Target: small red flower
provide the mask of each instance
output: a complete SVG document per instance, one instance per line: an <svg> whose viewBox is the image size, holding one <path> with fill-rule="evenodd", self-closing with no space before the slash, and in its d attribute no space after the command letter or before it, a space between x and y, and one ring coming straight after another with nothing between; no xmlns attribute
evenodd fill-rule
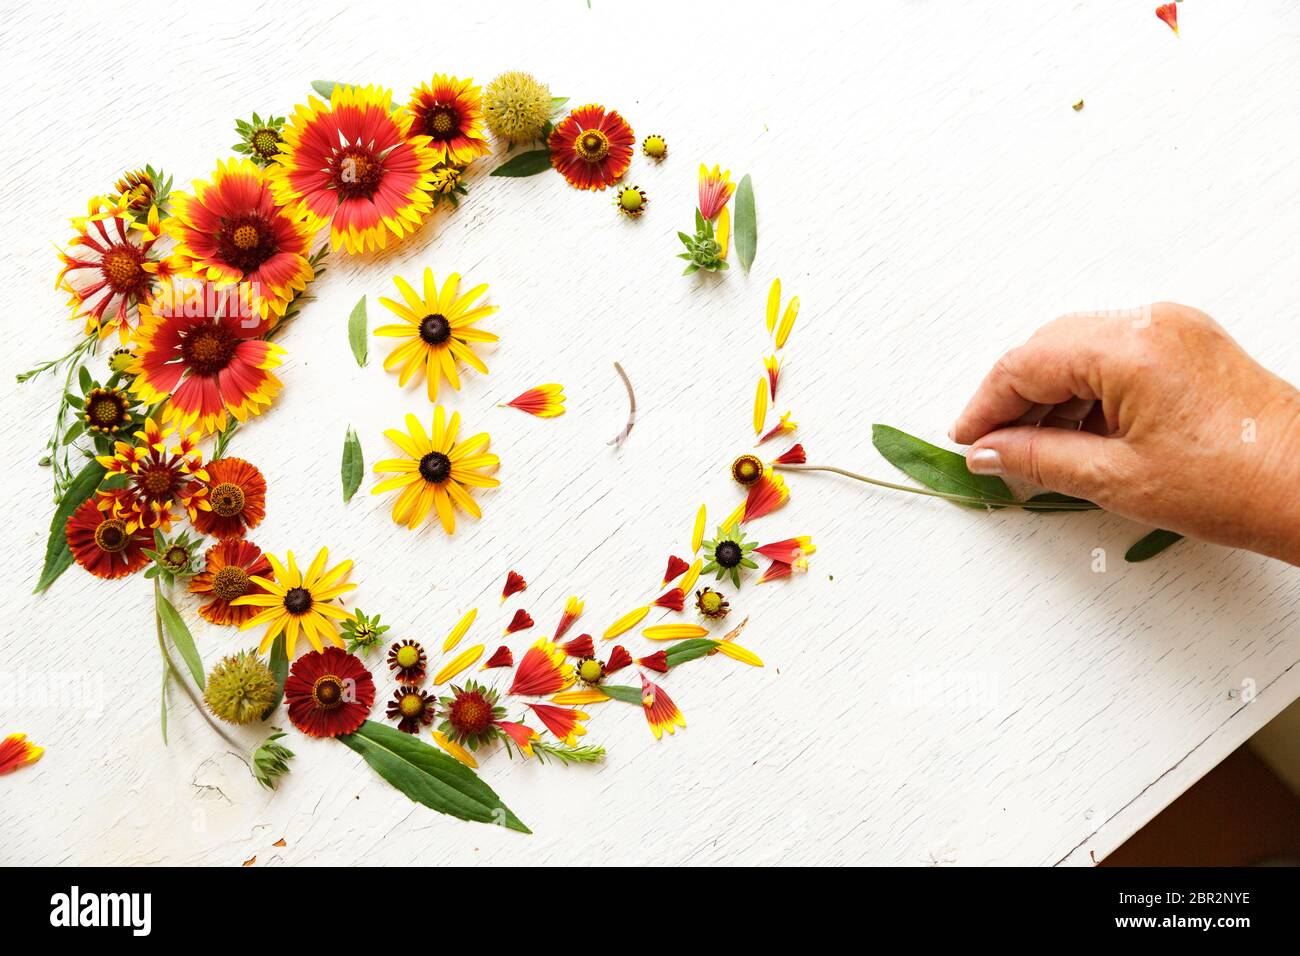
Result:
<svg viewBox="0 0 1300 956"><path fill-rule="evenodd" d="M374 701L375 688L371 674L358 658L334 646L327 646L321 651L311 651L298 658L291 667L284 689L284 697L290 721L303 733L316 737L332 737L353 732L366 720Z"/></svg>
<svg viewBox="0 0 1300 956"><path fill-rule="evenodd" d="M205 570L193 576L188 584L191 593L207 595L213 599L199 607L199 614L213 624L240 626L260 611L257 607L232 605L234 599L249 594L266 594L265 589L250 580L254 576L274 581L274 572L268 560L259 548L251 542L240 538L221 540L205 553Z"/></svg>
<svg viewBox="0 0 1300 956"><path fill-rule="evenodd" d="M606 111L603 106L592 104L573 110L553 129L548 138L552 164L573 187L583 189L602 190L621 179L630 165L635 141L634 132L617 111Z"/></svg>
<svg viewBox="0 0 1300 956"><path fill-rule="evenodd" d="M616 645L612 650L610 655L605 665L605 674L611 674L632 664L633 660L629 652L621 645Z"/></svg>
<svg viewBox="0 0 1300 956"><path fill-rule="evenodd" d="M588 715L582 711L550 704L529 704L528 706L533 710L538 718L555 737L571 747L575 746L577 738L586 734L586 728L579 722L588 719Z"/></svg>
<svg viewBox="0 0 1300 956"><path fill-rule="evenodd" d="M681 611L684 606L685 596L683 591L679 588L673 587L656 599L653 603L654 606L662 607L675 611Z"/></svg>
<svg viewBox="0 0 1300 956"><path fill-rule="evenodd" d="M507 626L504 633L508 634L532 627L534 622L528 612L521 608L516 611L514 616L511 621Z"/></svg>
<svg viewBox="0 0 1300 956"><path fill-rule="evenodd" d="M674 555L670 555L664 577L661 586L665 586L687 571L690 567L689 563Z"/></svg>
<svg viewBox="0 0 1300 956"><path fill-rule="evenodd" d="M482 667L484 669L513 666L513 655L510 649L502 644Z"/></svg>
<svg viewBox="0 0 1300 956"><path fill-rule="evenodd" d="M527 584L524 578L516 572L511 569L508 573L501 597L503 601L510 596L526 589Z"/></svg>
<svg viewBox="0 0 1300 956"><path fill-rule="evenodd" d="M1171 2L1158 6L1155 11L1156 16L1167 24L1177 36L1179 32L1177 20L1177 5Z"/></svg>
<svg viewBox="0 0 1300 956"><path fill-rule="evenodd" d="M572 640L560 646L567 656L581 659L595 656L594 642L592 636L584 633Z"/></svg>
<svg viewBox="0 0 1300 956"><path fill-rule="evenodd" d="M391 645L387 658L388 667L395 672L395 678L402 684L416 684L424 679L427 669L427 654L417 641L408 639Z"/></svg>
<svg viewBox="0 0 1300 956"><path fill-rule="evenodd" d="M254 466L240 458L220 458L206 465L208 496L198 501L194 525L199 532L221 539L244 537L247 530L255 527L265 518L265 500L267 485L262 473Z"/></svg>
<svg viewBox="0 0 1300 956"><path fill-rule="evenodd" d="M635 663L664 674L670 669L665 651L661 650L646 657L638 658Z"/></svg>
<svg viewBox="0 0 1300 956"><path fill-rule="evenodd" d="M422 727L432 722L436 713L436 699L413 685L405 684L397 689L387 706L386 715L389 720L398 720L398 730L411 734L418 734Z"/></svg>
<svg viewBox="0 0 1300 956"><path fill-rule="evenodd" d="M29 741L24 733L11 733L0 742L0 775L4 775L39 759L44 752L44 748L37 746Z"/></svg>
<svg viewBox="0 0 1300 956"><path fill-rule="evenodd" d="M804 464L807 462L805 451L801 443L797 443L779 457L774 460L774 463L783 464Z"/></svg>
<svg viewBox="0 0 1300 956"><path fill-rule="evenodd" d="M130 510L130 497L126 492L119 490L101 493L115 504L104 511L94 497L82 503L69 517L65 526L65 535L69 550L78 564L97 577L108 579L120 578L138 571L150 561L143 550L154 546L153 536L148 528L138 527L131 531L129 519L117 516Z"/></svg>

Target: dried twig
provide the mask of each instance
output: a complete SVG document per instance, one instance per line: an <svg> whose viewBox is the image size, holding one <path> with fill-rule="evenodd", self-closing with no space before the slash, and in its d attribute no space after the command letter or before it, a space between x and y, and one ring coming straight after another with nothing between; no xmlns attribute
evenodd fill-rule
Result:
<svg viewBox="0 0 1300 956"><path fill-rule="evenodd" d="M614 438L610 440L607 444L618 447L628 438L636 421L637 405L632 385L626 373L619 362L614 362L614 368L623 381L628 395L630 406L628 419L625 428Z"/></svg>

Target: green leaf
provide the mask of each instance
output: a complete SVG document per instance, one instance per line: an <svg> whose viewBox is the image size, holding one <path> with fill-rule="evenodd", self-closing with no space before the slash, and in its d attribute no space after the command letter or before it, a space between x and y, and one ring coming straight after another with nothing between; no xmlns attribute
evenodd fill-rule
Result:
<svg viewBox="0 0 1300 956"><path fill-rule="evenodd" d="M172 604L159 591L157 599L158 612L171 639L187 666L199 689L203 690L206 683L203 667L192 636L182 617Z"/></svg>
<svg viewBox="0 0 1300 956"><path fill-rule="evenodd" d="M359 366L363 368L366 364L368 354L366 297L363 296L351 312L348 323L348 337L352 352Z"/></svg>
<svg viewBox="0 0 1300 956"><path fill-rule="evenodd" d="M642 694L641 688L623 685L607 685L601 684L596 688L611 698L623 702L643 707Z"/></svg>
<svg viewBox="0 0 1300 956"><path fill-rule="evenodd" d="M999 477L973 475L967 468L964 457L954 452L943 449L887 425L873 424L872 444L892 464L929 488L945 493L1013 501L1014 497L1006 484ZM968 507L984 507L981 505L962 505Z"/></svg>
<svg viewBox="0 0 1300 956"><path fill-rule="evenodd" d="M283 699L284 686L288 676L289 664L286 651L285 636L283 632L274 639L270 652L269 667L278 687L275 698L261 715L260 719L266 721Z"/></svg>
<svg viewBox="0 0 1300 956"><path fill-rule="evenodd" d="M756 254L757 232L755 205L751 178L747 173L740 182L735 195L735 227L734 238L737 255L747 275Z"/></svg>
<svg viewBox="0 0 1300 956"><path fill-rule="evenodd" d="M341 472L344 502L348 503L360 485L364 470L364 463L361 445L354 429L349 425L345 438L343 450Z"/></svg>
<svg viewBox="0 0 1300 956"><path fill-rule="evenodd" d="M569 101L569 97L551 97L550 106L550 116L554 117L560 113L565 105Z"/></svg>
<svg viewBox="0 0 1300 956"><path fill-rule="evenodd" d="M1131 546L1125 553L1125 561L1131 563L1136 563L1144 561L1162 552L1182 539L1182 535L1162 529L1158 529L1149 533Z"/></svg>
<svg viewBox="0 0 1300 956"><path fill-rule="evenodd" d="M252 754L252 771L255 778L261 785L270 790L276 789L278 778L289 772L288 760L294 756L293 752L276 741L285 736L284 732L278 730L266 738Z"/></svg>
<svg viewBox="0 0 1300 956"><path fill-rule="evenodd" d="M1027 501L1035 503L1048 503L1068 505L1092 504L1085 499L1080 498L1055 492L1045 492L1032 497ZM1064 511L1076 511L1081 509L1070 507L1057 508L1047 507L1038 507L1040 508L1028 509L1036 513L1048 513Z"/></svg>
<svg viewBox="0 0 1300 956"><path fill-rule="evenodd" d="M718 646L718 641L705 638L695 638L681 641L673 644L666 649L665 653L667 665L671 668L683 663L705 656Z"/></svg>
<svg viewBox="0 0 1300 956"><path fill-rule="evenodd" d="M88 394L93 387L93 379L87 367L83 365L79 370L79 384L83 395Z"/></svg>
<svg viewBox="0 0 1300 956"><path fill-rule="evenodd" d="M164 745L168 745L167 729L168 719L167 688L170 671L168 666L164 660L163 667L161 693L161 728Z"/></svg>
<svg viewBox="0 0 1300 956"><path fill-rule="evenodd" d="M339 84L335 81L314 80L310 82L312 89L328 101L331 98L333 90Z"/></svg>
<svg viewBox="0 0 1300 956"><path fill-rule="evenodd" d="M465 765L413 736L367 719L357 731L335 738L359 754L383 778L410 799L439 812L474 822L495 823L523 833L532 833L502 802L492 789Z"/></svg>
<svg viewBox="0 0 1300 956"><path fill-rule="evenodd" d="M85 422L80 419L71 425L65 432L61 443L66 446L71 444L79 438L83 432L85 427Z"/></svg>
<svg viewBox="0 0 1300 956"><path fill-rule="evenodd" d="M550 150L546 149L538 149L521 153L497 167L490 175L505 177L526 177L541 173L551 168Z"/></svg>
<svg viewBox="0 0 1300 956"><path fill-rule="evenodd" d="M66 540L66 523L71 514L94 493L106 475L106 469L96 461L90 460L73 479L64 492L51 521L43 568L33 593L39 593L47 589L70 565L73 559Z"/></svg>

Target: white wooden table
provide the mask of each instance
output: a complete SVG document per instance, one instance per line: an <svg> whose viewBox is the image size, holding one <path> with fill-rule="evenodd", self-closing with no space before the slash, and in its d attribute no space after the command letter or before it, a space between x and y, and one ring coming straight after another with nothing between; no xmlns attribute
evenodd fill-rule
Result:
<svg viewBox="0 0 1300 956"><path fill-rule="evenodd" d="M475 636L491 645L514 606L528 607L539 627L510 641L517 651L553 626L568 593L586 597L585 629L597 632L654 590L669 552L683 554L700 501L718 521L737 501L726 465L751 443L750 402L766 340L760 319L773 275L804 304L788 349L779 410L792 409L812 460L897 477L869 445L873 420L939 439L993 358L1056 313L1173 298L1207 309L1278 373L1300 380L1297 163L1300 3L1181 4L1181 40L1153 16L1154 4L702 3L342 4L311 2L221 3L199 13L111 1L60 15L45 5L6 3L0 28L9 101L0 292L11 372L68 349L76 334L51 286L67 219L126 168L152 161L188 182L228 154L234 117L290 109L315 77L375 81L405 92L440 69L486 81L504 68L530 69L561 95L619 108L639 134L663 133L672 153L661 168L636 159L630 178L651 196L642 221L622 221L605 194L578 194L552 174L519 181L474 176L468 201L383 258L335 256L304 316L285 335L284 396L231 446L269 476L269 516L252 538L270 551L355 558L356 602L433 649L468 606L482 609ZM46 596L30 597L51 511L47 472L35 467L57 390L49 378L7 389L0 438L7 474L0 731L24 730L49 749L41 764L0 781L0 863L188 863L717 863L1086 864L1105 855L1300 693L1300 578L1294 567L1192 543L1143 565L1125 566L1121 553L1145 529L1107 515L984 515L818 476L792 475L789 506L752 526L760 540L810 533L820 547L807 577L740 591L733 620L752 615L742 642L765 657L762 671L712 657L663 678L690 726L657 744L634 707L593 706L588 740L609 748L603 767L562 769L489 756L481 773L535 832L532 837L457 821L408 803L340 744L289 734L297 759L277 794L264 793L175 692L169 748L157 730L159 667L145 580L106 584L73 568ZM380 340L364 370L350 356L344 323L363 293L377 325L393 273L414 277L426 265L490 283L501 346L448 404L492 436L503 485L453 538L394 527L387 496L340 501L338 457L347 424L359 429L369 463L389 454L381 431L430 406L382 371ZM754 273L682 279L675 230L689 227L699 161L753 174L761 223ZM566 385L569 414L546 422L495 405L545 380ZM208 665L253 639L206 625L182 602ZM628 368L643 412L623 449L606 447L626 415L613 360ZM501 611L496 596L510 567L528 577L530 589ZM393 685L377 665L381 700Z"/></svg>

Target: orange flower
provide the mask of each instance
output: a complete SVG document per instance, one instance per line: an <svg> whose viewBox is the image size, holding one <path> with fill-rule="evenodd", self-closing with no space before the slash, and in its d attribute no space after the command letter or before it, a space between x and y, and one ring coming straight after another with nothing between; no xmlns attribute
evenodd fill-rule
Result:
<svg viewBox="0 0 1300 956"><path fill-rule="evenodd" d="M265 594L265 589L251 580L253 575L272 580L274 575L271 565L259 547L248 541L233 538L220 542L207 550L205 557L206 565L204 570L190 579L189 588L191 593L211 596L212 600L198 608L200 615L213 624L240 626L257 613L258 608L250 606L236 606L231 603L237 598L249 594Z"/></svg>
<svg viewBox="0 0 1300 956"><path fill-rule="evenodd" d="M69 549L77 563L97 577L108 579L124 577L141 569L150 561L143 551L154 546L153 537L149 530L137 524L133 530L129 525L130 505L118 506L117 499L126 496L121 491L108 493L114 504L104 511L93 498L82 503L67 520L65 534Z"/></svg>
<svg viewBox="0 0 1300 956"><path fill-rule="evenodd" d="M434 153L437 162L458 167L468 166L474 159L490 153L490 146L485 136L480 87L474 86L471 79L462 80L437 73L432 79L413 90L407 111L411 116L410 133L428 137L428 148Z"/></svg>
<svg viewBox="0 0 1300 956"><path fill-rule="evenodd" d="M0 742L0 775L9 773L23 766L36 762L44 752L44 748L37 746L29 741L24 733L11 733Z"/></svg>
<svg viewBox="0 0 1300 956"><path fill-rule="evenodd" d="M128 495L100 493L97 506L112 517L126 520L128 532L140 527L168 529L175 517L173 509L179 504L194 521L198 513L198 504L206 495L208 474L202 465L202 453L196 452L198 433L180 434L178 444L168 449L167 440L177 429L163 430L157 420L146 419L143 430L134 433L138 443L134 445L119 441L114 444L114 454L95 458L110 474L125 476Z"/></svg>
<svg viewBox="0 0 1300 956"><path fill-rule="evenodd" d="M586 734L586 727L580 722L589 719L585 712L551 704L528 704L538 718L554 736L570 748L576 745L577 738Z"/></svg>
<svg viewBox="0 0 1300 956"><path fill-rule="evenodd" d="M572 665L565 663L565 653L544 636L526 651L517 669L509 694L525 696L542 696L565 689L574 682L574 671Z"/></svg>
<svg viewBox="0 0 1300 956"><path fill-rule="evenodd" d="M660 740L665 729L670 735L675 734L676 727L686 727L686 722L680 711L667 694L657 685L651 682L642 673L642 703L647 721L656 739Z"/></svg>
<svg viewBox="0 0 1300 956"><path fill-rule="evenodd" d="M208 495L198 503L194 526L200 533L213 536L219 539L242 538L248 529L256 527L265 517L266 482L260 471L248 462L238 458L222 458L209 463L206 468Z"/></svg>
<svg viewBox="0 0 1300 956"><path fill-rule="evenodd" d="M564 404L565 398L562 385L550 383L531 388L505 404L538 417L555 417L564 413L565 409Z"/></svg>
<svg viewBox="0 0 1300 956"><path fill-rule="evenodd" d="M743 509L741 521L746 523L770 513L783 505L789 499L789 492L783 478L768 467L761 478L750 487Z"/></svg>
<svg viewBox="0 0 1300 956"><path fill-rule="evenodd" d="M553 129L548 138L552 164L573 187L583 189L602 190L620 180L630 166L635 140L634 132L617 111L606 111L603 106L592 104L573 110Z"/></svg>

